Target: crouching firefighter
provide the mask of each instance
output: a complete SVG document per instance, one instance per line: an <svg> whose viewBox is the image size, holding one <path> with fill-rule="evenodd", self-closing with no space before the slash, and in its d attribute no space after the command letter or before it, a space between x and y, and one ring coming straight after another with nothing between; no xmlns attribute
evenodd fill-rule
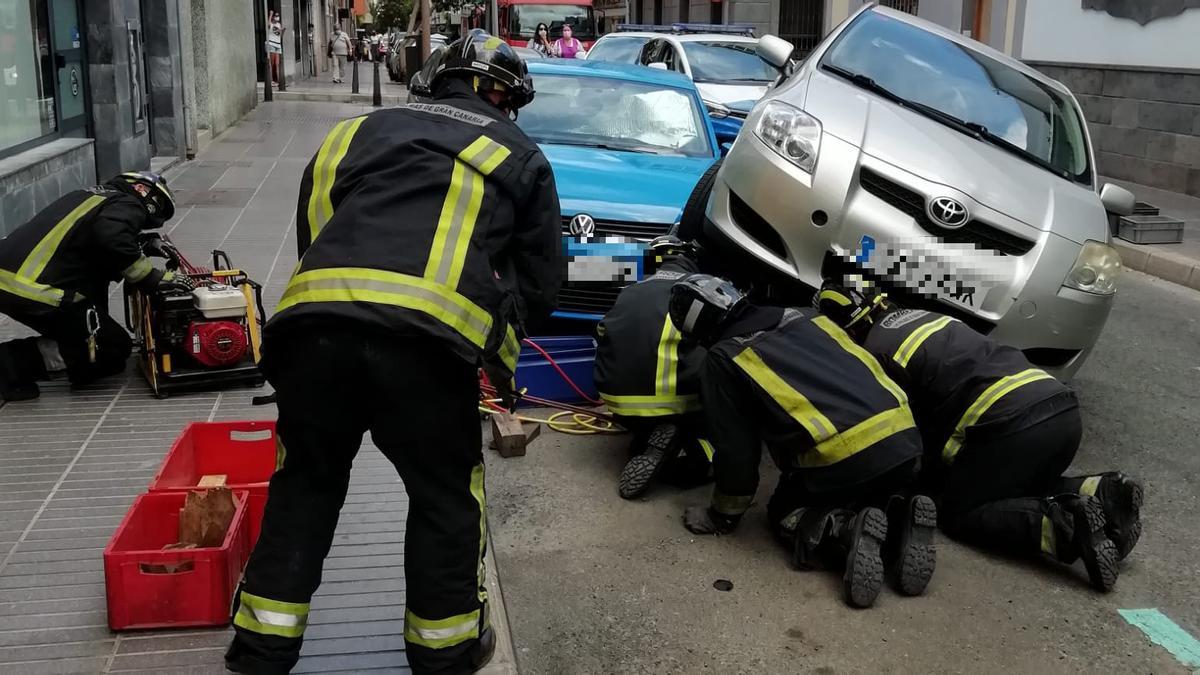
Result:
<svg viewBox="0 0 1200 675"><path fill-rule="evenodd" d="M621 425L632 432L631 457L621 473L618 485L621 498L633 499L644 493L650 484L671 466L684 486L706 478L710 470L712 444L698 436L703 427L699 390L705 351L692 340L684 340L668 316L671 287L679 279L697 272L697 247L668 234L651 241L650 250L662 261L654 275L622 290L613 307L596 328L598 334L594 379L602 399Z"/></svg>
<svg viewBox="0 0 1200 675"><path fill-rule="evenodd" d="M674 284L669 314L682 333L709 347L702 379L702 400L713 446L715 486L710 506L686 509L685 527L697 534L732 532L751 504L758 486L761 447L764 441L782 475L767 508L769 520L792 551L794 564L804 569L831 552L844 563L844 601L855 607L870 607L881 589L886 562L901 593L921 594L932 576L935 560L932 537L936 522L935 506L928 496L895 497L887 514L879 508L893 495L902 495L919 473L922 448L904 392L884 374L877 362L828 319L813 310L754 306L725 279L695 274Z"/></svg>
<svg viewBox="0 0 1200 675"><path fill-rule="evenodd" d="M828 280L818 295L818 306L881 362L888 373L908 393L927 454L925 473L935 491L941 491L940 525L948 535L974 545L1027 556L1041 555L1068 564L1082 559L1093 587L1109 591L1118 577L1117 561L1131 552L1141 533L1140 508L1144 494L1140 483L1119 472L1077 477L1063 477L1077 451L1083 430L1076 393L1049 374L1032 366L1019 349L1001 345L952 317L928 311L898 308L879 293L852 291Z"/></svg>
<svg viewBox="0 0 1200 675"><path fill-rule="evenodd" d="M417 673L467 673L490 660L494 646L485 581L486 507L478 405L480 364L509 401L522 324L547 318L555 307L561 272L561 223L555 182L547 159L511 119L533 96L533 83L521 58L503 41L474 30L449 46L443 67L432 79L434 101L381 110L336 124L302 176L297 218L300 261L265 332L263 369L278 394L278 467L270 482L262 530L235 601L233 641L225 656L228 669L245 673L284 673L297 663L309 609L348 489L351 467L365 432L400 473L409 499L404 558L407 585L404 639L409 666Z"/></svg>
<svg viewBox="0 0 1200 675"><path fill-rule="evenodd" d="M133 347L127 331L108 314L108 292L111 281L123 280L151 292L161 285L190 289L192 285L188 277L156 268L144 254L139 238L143 232L161 227L174 213L173 198L164 180L155 173L125 173L100 186L69 192L0 241L0 311L40 334L0 344L0 400L15 401L37 398L40 393L37 383L65 370L71 385L82 385L122 372Z"/></svg>

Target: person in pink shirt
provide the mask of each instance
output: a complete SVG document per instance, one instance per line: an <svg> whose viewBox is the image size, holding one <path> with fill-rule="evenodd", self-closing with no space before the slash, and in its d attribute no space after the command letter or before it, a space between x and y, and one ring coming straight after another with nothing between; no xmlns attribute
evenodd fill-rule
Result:
<svg viewBox="0 0 1200 675"><path fill-rule="evenodd" d="M568 25L562 26L562 37L555 41L555 48L559 56L563 58L575 58L577 53L584 50L583 44L579 40L574 38L572 28Z"/></svg>

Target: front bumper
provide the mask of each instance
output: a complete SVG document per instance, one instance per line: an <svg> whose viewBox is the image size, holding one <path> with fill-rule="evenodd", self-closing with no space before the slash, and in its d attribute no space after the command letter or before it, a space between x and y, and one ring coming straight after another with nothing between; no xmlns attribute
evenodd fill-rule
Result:
<svg viewBox="0 0 1200 675"><path fill-rule="evenodd" d="M903 301L956 316L1002 343L1024 350L1032 362L1065 380L1071 378L1091 352L1111 309L1113 297L1088 294L1061 285L1082 247L1054 233L1036 230L972 201L972 213L1031 243L1024 255L1003 255L962 245L950 246L938 242L910 215L861 187L858 175L862 167L918 189L924 180L861 152L858 148L826 133L815 175L807 174L785 161L750 133L739 138L718 175L708 209L708 231L746 255L757 266L810 289L818 287L826 273L857 271L877 280ZM926 254L929 248L954 251L954 277L968 279L986 278L980 294L955 299L919 292L913 271L928 272L928 257L911 254L914 250ZM869 256L887 254L921 260L907 270L882 272Z"/></svg>

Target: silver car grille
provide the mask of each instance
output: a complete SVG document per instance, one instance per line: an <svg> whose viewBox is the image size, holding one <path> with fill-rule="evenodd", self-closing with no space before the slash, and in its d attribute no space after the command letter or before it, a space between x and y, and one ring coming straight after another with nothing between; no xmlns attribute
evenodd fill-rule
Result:
<svg viewBox="0 0 1200 675"><path fill-rule="evenodd" d="M671 226L667 224L624 221L601 220L597 219L595 223L595 230L592 236L619 236L642 240L649 240L667 233ZM570 222L573 216L563 216L562 223L562 231L564 235L570 235Z"/></svg>

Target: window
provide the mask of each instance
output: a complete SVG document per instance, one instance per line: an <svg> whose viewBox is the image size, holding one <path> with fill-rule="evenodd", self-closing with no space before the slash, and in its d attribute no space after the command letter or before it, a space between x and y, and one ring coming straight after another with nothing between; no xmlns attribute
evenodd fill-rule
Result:
<svg viewBox="0 0 1200 675"><path fill-rule="evenodd" d="M596 34L592 8L588 6L576 5L550 5L521 4L512 6L513 17L511 22L513 38L531 39L538 23L548 24L551 39L556 39L562 37L562 26L569 25L572 29L573 37L582 41L592 41L596 39Z"/></svg>
<svg viewBox="0 0 1200 675"><path fill-rule="evenodd" d="M54 91L54 54L51 44L46 0L11 0L0 4L0 119L4 120L0 127L0 152L55 132L57 128Z"/></svg>
<svg viewBox="0 0 1200 675"><path fill-rule="evenodd" d="M773 82L778 76L778 72L758 56L755 42L690 42L682 42L692 73L693 79L698 82L745 82L768 83Z"/></svg>
<svg viewBox="0 0 1200 675"><path fill-rule="evenodd" d="M588 60L594 60L627 63L638 63L640 52L647 39L643 37L623 37L615 36L605 38L598 42L588 54Z"/></svg>

